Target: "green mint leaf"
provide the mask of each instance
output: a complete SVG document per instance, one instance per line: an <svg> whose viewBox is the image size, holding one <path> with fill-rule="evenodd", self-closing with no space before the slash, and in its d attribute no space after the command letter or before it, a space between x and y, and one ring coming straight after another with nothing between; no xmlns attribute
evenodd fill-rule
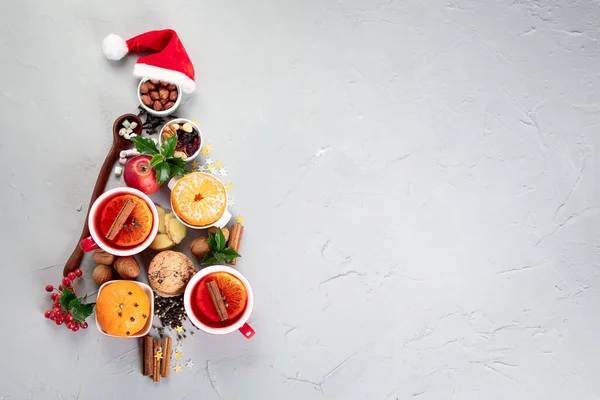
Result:
<svg viewBox="0 0 600 400"><path fill-rule="evenodd" d="M171 177L169 164L167 163L161 163L157 165L154 168L156 175L156 180L158 185L162 185L165 182Z"/></svg>
<svg viewBox="0 0 600 400"><path fill-rule="evenodd" d="M242 257L234 249L230 248L226 248L220 252L226 257L226 261L229 262L230 262L237 258L238 257Z"/></svg>
<svg viewBox="0 0 600 400"><path fill-rule="evenodd" d="M219 252L217 253L215 253L214 256L217 261L217 263L221 264L225 261L226 257L225 255Z"/></svg>
<svg viewBox="0 0 600 400"><path fill-rule="evenodd" d="M159 164L165 161L163 156L159 154L155 154L154 156L153 154L151 161L149 165L150 168L154 168L155 167Z"/></svg>
<svg viewBox="0 0 600 400"><path fill-rule="evenodd" d="M168 159L174 156L174 152L178 141L178 137L177 135L173 135L168 138L161 143L161 148L160 153L167 159Z"/></svg>
<svg viewBox="0 0 600 400"><path fill-rule="evenodd" d="M180 158L174 158L176 157L167 159L167 163L169 164L170 168L170 170L173 176L178 175L182 176L188 173L187 169L186 168L186 164L184 160Z"/></svg>
<svg viewBox="0 0 600 400"><path fill-rule="evenodd" d="M70 307L70 303L75 299L76 299L76 294L75 296L74 292L67 288L63 287L62 294L59 301L63 310L65 311L69 311Z"/></svg>
<svg viewBox="0 0 600 400"><path fill-rule="evenodd" d="M215 234L209 232L207 242L210 249L214 252L218 250L218 247L216 243Z"/></svg>
<svg viewBox="0 0 600 400"><path fill-rule="evenodd" d="M153 141L149 138L145 138L138 136L136 136L131 139L133 142L137 150L142 154L152 155L159 154L159 152L156 147Z"/></svg>
<svg viewBox="0 0 600 400"><path fill-rule="evenodd" d="M226 242L225 236L220 228L218 228L216 233L214 234L216 247L216 250L219 251L223 250L225 248Z"/></svg>
<svg viewBox="0 0 600 400"><path fill-rule="evenodd" d="M212 254L213 253L207 253L202 261L202 264L209 265L213 265L218 263L216 259Z"/></svg>
<svg viewBox="0 0 600 400"><path fill-rule="evenodd" d="M93 311L95 304L95 303L82 304L80 301L77 306L76 306L72 309L71 314L72 315L74 320L83 323L88 316L90 316Z"/></svg>

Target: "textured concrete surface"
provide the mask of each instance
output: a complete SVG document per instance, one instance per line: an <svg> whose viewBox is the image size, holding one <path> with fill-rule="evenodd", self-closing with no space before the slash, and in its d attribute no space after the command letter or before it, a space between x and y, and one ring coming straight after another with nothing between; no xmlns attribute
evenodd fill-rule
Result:
<svg viewBox="0 0 600 400"><path fill-rule="evenodd" d="M109 1L3 1L0 6L2 129L0 144L1 241L3 274L0 385L0 399L200 398L205 399L598 399L600 395L600 275L598 156L600 117L600 7L597 1L485 1L479 0L388 1ZM113 118L136 109L135 81L130 75L135 56L120 63L108 63L100 53L101 38L110 31L126 36L168 26L178 30L197 68L199 91L177 114L197 118L217 157L227 164L239 211L247 218L242 270L256 291L255 338L197 336L184 342L184 359L192 358L197 365L156 385L141 376L136 342L104 338L92 329L72 335L44 320L42 314L49 304L42 286L59 282L60 272L80 232L95 177L109 146ZM85 259L83 292L94 293L90 259Z"/></svg>

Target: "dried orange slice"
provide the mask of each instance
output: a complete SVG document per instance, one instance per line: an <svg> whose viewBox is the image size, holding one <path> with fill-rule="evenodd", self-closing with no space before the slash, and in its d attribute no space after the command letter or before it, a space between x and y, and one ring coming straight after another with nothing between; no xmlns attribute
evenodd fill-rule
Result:
<svg viewBox="0 0 600 400"><path fill-rule="evenodd" d="M221 320L212 301L207 284L214 280L225 297L226 307L228 315L228 321L234 321L244 310L247 303L247 291L241 280L227 272L216 272L208 275L201 280L197 287L195 296L196 304L199 313L212 322L220 322Z"/></svg>
<svg viewBox="0 0 600 400"><path fill-rule="evenodd" d="M195 172L186 175L179 180L174 187L171 193L171 198L173 210L182 220L191 225L198 226L207 226L213 224L222 216L226 209L227 197L224 185L215 177L207 173Z"/></svg>
<svg viewBox="0 0 600 400"><path fill-rule="evenodd" d="M135 206L132 212L125 222L124 226L111 243L124 247L134 246L141 243L147 238L151 231L153 222L153 217L152 212L146 202L135 195L126 194L116 196L109 200L103 208L100 215L100 227L101 231L104 236L109 232L111 226L127 199L134 201Z"/></svg>
<svg viewBox="0 0 600 400"><path fill-rule="evenodd" d="M131 336L142 330L150 317L150 305L148 296L138 284L130 281L118 281L106 285L99 294L96 305L96 313L98 322L104 331L112 335L119 336Z"/></svg>

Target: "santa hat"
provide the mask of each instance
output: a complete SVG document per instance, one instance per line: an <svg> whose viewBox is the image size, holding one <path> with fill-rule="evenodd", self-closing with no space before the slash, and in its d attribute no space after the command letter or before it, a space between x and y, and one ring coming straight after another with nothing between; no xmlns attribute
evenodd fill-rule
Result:
<svg viewBox="0 0 600 400"><path fill-rule="evenodd" d="M155 51L156 53L141 57L137 61L133 72L134 76L160 80L180 85L184 93L194 93L196 84L194 80L195 74L193 65L175 30L167 29L147 32L134 37L126 41L117 35L113 34L108 35L103 41L102 46L105 56L111 60L119 60L129 53L135 53L151 51Z"/></svg>

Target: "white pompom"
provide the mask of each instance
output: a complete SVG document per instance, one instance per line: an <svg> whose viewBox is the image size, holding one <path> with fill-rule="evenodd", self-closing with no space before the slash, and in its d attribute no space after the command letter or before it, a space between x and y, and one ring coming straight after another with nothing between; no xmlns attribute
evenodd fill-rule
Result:
<svg viewBox="0 0 600 400"><path fill-rule="evenodd" d="M129 51L128 47L125 40L119 36L115 34L110 34L104 38L102 45L103 52L106 57L111 60L119 60L123 58Z"/></svg>

